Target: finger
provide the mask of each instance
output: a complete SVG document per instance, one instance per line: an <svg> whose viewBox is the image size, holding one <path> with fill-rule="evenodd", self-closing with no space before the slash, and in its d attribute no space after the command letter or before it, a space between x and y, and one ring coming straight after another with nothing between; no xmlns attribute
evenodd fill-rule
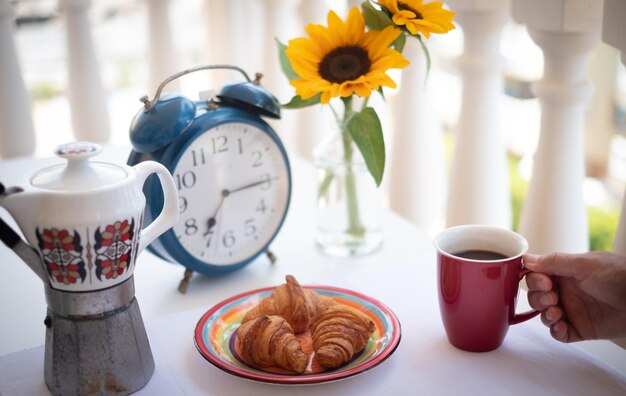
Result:
<svg viewBox="0 0 626 396"><path fill-rule="evenodd" d="M560 307L556 306L552 306L543 311L541 315L541 319L542 323L548 327L550 327L560 320L561 320L563 316L563 312Z"/></svg>
<svg viewBox="0 0 626 396"><path fill-rule="evenodd" d="M540 315L541 321L545 326L550 327L554 324L554 323L549 320L546 315L546 311L545 311Z"/></svg>
<svg viewBox="0 0 626 396"><path fill-rule="evenodd" d="M550 332L553 338L559 341L563 342L567 342L567 324L563 321L562 320L557 322L550 328Z"/></svg>
<svg viewBox="0 0 626 396"><path fill-rule="evenodd" d="M551 278L549 276L539 273L530 273L526 276L526 280L529 291L535 291L546 292L552 290L553 286Z"/></svg>
<svg viewBox="0 0 626 396"><path fill-rule="evenodd" d="M575 342L583 340L583 339L573 326L569 323L564 320L559 320L551 327L550 331L552 336L557 340L566 343Z"/></svg>
<svg viewBox="0 0 626 396"><path fill-rule="evenodd" d="M528 300L529 304L533 309L542 311L554 305L558 304L558 296L553 290L548 292L528 292Z"/></svg>
<svg viewBox="0 0 626 396"><path fill-rule="evenodd" d="M566 276L571 277L578 278L584 275L589 269L589 264L594 258L584 254L551 253L546 255L535 255L529 254L525 255L523 259L525 267L532 271L550 275Z"/></svg>

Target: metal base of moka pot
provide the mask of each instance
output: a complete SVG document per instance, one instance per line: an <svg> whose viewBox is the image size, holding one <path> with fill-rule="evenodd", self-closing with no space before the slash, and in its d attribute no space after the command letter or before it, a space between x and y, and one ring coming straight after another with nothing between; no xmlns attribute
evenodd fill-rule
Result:
<svg viewBox="0 0 626 396"><path fill-rule="evenodd" d="M134 295L134 281L132 277L126 281L110 288L93 292L76 293L59 291L46 286L47 311L44 371L45 382L53 395L124 395L137 391L147 383L153 374L155 365L137 301Z"/></svg>

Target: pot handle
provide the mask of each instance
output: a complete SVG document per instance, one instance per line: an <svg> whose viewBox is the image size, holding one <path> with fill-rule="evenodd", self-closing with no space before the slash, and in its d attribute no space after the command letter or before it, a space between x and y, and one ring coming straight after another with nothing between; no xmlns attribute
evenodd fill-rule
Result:
<svg viewBox="0 0 626 396"><path fill-rule="evenodd" d="M178 193L174 181L169 171L160 163L153 161L145 161L133 166L137 173L137 181L141 189L147 177L154 173L158 176L163 190L164 198L164 203L162 211L154 221L142 230L137 254L144 250L148 245L174 225L179 220Z"/></svg>

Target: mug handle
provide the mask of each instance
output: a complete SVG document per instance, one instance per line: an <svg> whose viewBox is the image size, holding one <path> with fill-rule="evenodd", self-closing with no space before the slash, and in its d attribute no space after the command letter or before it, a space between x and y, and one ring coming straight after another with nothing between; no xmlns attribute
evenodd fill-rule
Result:
<svg viewBox="0 0 626 396"><path fill-rule="evenodd" d="M516 324L524 322L538 315L542 311L534 310L535 309L519 314L515 313L513 317L510 322L511 325ZM519 280L521 281L527 274L533 272L523 267L519 274Z"/></svg>
<svg viewBox="0 0 626 396"><path fill-rule="evenodd" d="M142 230L137 253L138 254L145 249L148 245L174 225L179 218L178 195L174 181L169 171L160 163L153 161L145 161L133 166L137 173L137 182L141 188L150 174L156 173L160 181L164 195L164 204L161 212L154 221Z"/></svg>

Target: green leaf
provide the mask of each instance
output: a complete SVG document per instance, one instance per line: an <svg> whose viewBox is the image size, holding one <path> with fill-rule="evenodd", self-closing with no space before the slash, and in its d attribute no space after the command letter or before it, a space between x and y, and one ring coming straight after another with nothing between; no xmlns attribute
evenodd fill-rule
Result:
<svg viewBox="0 0 626 396"><path fill-rule="evenodd" d="M429 51L426 45L423 41L421 36L417 36L419 42L421 46L423 52L425 56L426 64L426 73L424 83L425 86L427 81L428 80L429 74L431 67L431 58L429 52Z"/></svg>
<svg viewBox="0 0 626 396"><path fill-rule="evenodd" d="M279 57L281 68L283 72L290 81L301 78L299 76L293 69L290 62L285 53L287 46L279 41L278 39L275 39L278 49L279 53Z"/></svg>
<svg viewBox="0 0 626 396"><path fill-rule="evenodd" d="M393 21L389 17L384 11L377 9L368 1L364 1L361 6L362 10L363 17L364 17L366 26L371 30L382 30L386 27L390 25L394 25Z"/></svg>
<svg viewBox="0 0 626 396"><path fill-rule="evenodd" d="M348 131L362 155L369 171L375 181L377 186L381 184L384 171L385 161L385 147L381 123L374 109L370 107L367 107L360 112L353 115L347 125Z"/></svg>
<svg viewBox="0 0 626 396"><path fill-rule="evenodd" d="M320 103L321 93L307 99L303 99L297 95L292 98L289 102L285 104L281 104L281 108L292 109L297 109L315 105Z"/></svg>
<svg viewBox="0 0 626 396"><path fill-rule="evenodd" d="M404 47L406 42L406 35L403 30L403 32L396 38L392 44L392 47L397 51L401 53L402 53Z"/></svg>

